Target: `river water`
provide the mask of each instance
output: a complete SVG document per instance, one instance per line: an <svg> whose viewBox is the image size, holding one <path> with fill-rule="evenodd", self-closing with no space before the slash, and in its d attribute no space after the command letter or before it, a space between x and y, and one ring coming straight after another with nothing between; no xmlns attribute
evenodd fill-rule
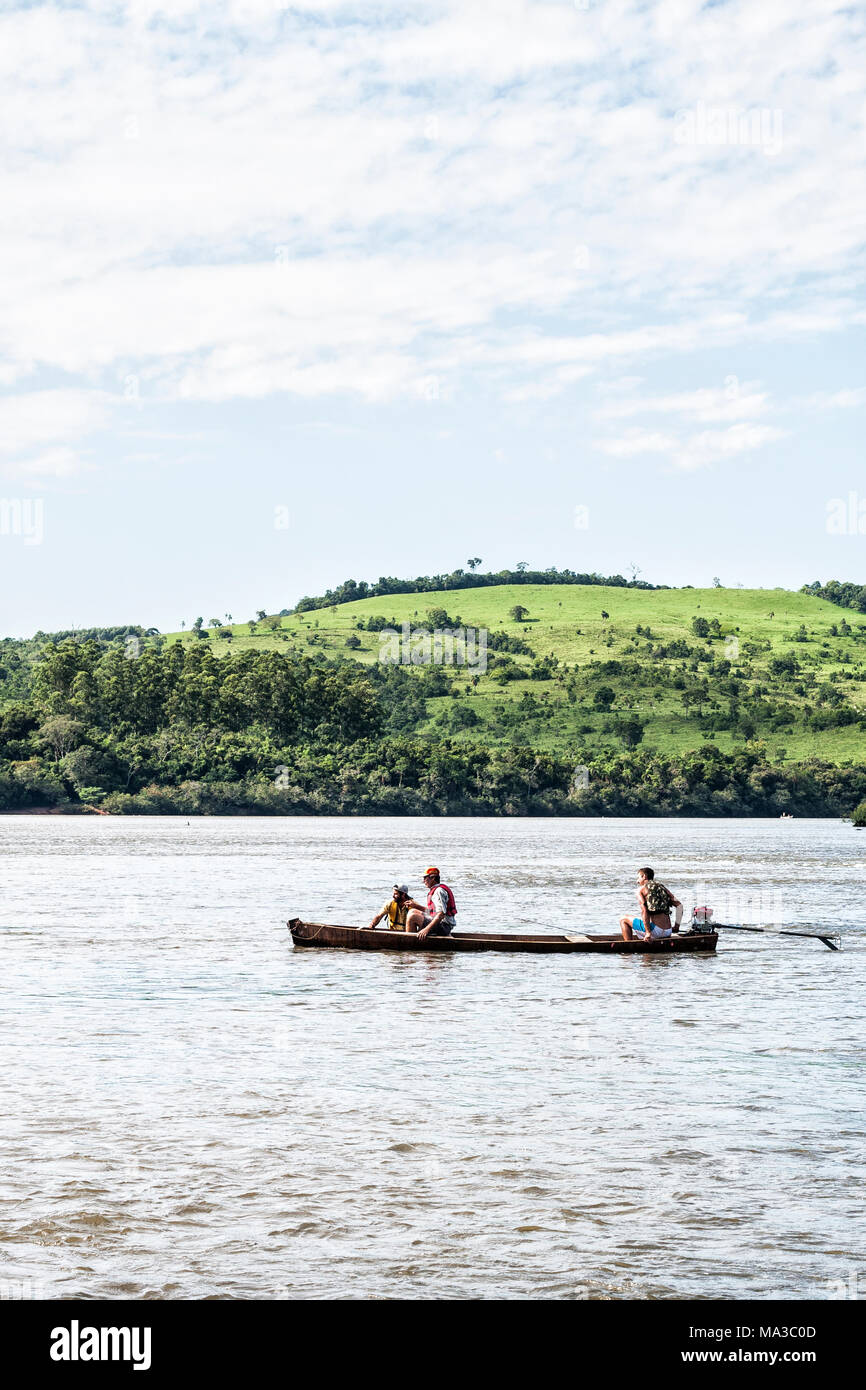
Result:
<svg viewBox="0 0 866 1390"><path fill-rule="evenodd" d="M2 957L0 1295L58 1298L625 1298L822 1299L866 1284L862 1218L864 1147L863 1087L866 920L860 901L866 834L832 821L265 819L92 818L0 817L4 880L0 924ZM292 948L286 917L365 923L399 877L421 892L420 873L432 860L457 892L461 928L610 929L633 904L635 868L649 862L686 904L711 902L718 918L841 926L846 949L834 955L818 942L726 934L715 957L395 956Z"/></svg>

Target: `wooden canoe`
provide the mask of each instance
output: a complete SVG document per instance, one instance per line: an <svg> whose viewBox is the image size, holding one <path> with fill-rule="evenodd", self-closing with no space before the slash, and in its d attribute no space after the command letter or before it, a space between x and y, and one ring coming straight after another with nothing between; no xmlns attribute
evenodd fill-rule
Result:
<svg viewBox="0 0 866 1390"><path fill-rule="evenodd" d="M324 947L387 951L415 951L441 953L485 951L545 953L591 953L664 954L688 952L710 953L715 951L718 939L717 933L679 933L669 938L626 941L618 934L585 934L577 932L563 935L545 934L538 935L455 932L448 936L430 936L422 940L412 933L308 922L294 917L287 924L296 947Z"/></svg>

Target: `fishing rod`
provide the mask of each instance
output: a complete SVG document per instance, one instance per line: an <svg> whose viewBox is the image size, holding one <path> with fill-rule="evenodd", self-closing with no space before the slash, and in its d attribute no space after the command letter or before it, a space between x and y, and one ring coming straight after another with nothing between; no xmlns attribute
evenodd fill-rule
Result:
<svg viewBox="0 0 866 1390"><path fill-rule="evenodd" d="M736 924L724 924L713 922L711 930L731 930L771 935L782 935L803 938L817 939L824 943L830 950L837 951L842 950L842 939L838 933L824 933L783 929L761 926L752 926Z"/></svg>

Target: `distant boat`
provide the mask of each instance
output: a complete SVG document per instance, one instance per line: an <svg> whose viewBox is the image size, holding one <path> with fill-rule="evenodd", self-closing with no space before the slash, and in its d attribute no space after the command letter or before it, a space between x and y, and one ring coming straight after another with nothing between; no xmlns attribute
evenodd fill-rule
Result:
<svg viewBox="0 0 866 1390"><path fill-rule="evenodd" d="M330 947L366 950L445 953L483 951L543 953L589 953L660 954L715 951L718 939L717 932L683 932L664 938L624 940L621 935L572 933L566 934L522 934L453 932L450 936L431 936L421 939L415 933L306 922L296 918L287 923L295 947Z"/></svg>
<svg viewBox="0 0 866 1390"><path fill-rule="evenodd" d="M793 814L789 813L781 813L779 818L783 820L793 820L794 818Z"/></svg>

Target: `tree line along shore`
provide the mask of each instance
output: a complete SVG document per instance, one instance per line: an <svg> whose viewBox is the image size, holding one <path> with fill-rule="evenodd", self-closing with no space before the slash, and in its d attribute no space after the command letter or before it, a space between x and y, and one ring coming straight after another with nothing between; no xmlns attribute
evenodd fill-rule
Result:
<svg viewBox="0 0 866 1390"><path fill-rule="evenodd" d="M0 643L0 810L177 814L330 814L848 816L866 800L866 770L861 753L866 725L866 626L857 585L809 586L805 591L655 588L643 583L528 582L521 581L316 601L244 621L194 619L170 634L135 626L50 634ZM461 665L431 658L390 663L382 659L387 635L407 630L413 633L484 631L484 661Z"/></svg>

